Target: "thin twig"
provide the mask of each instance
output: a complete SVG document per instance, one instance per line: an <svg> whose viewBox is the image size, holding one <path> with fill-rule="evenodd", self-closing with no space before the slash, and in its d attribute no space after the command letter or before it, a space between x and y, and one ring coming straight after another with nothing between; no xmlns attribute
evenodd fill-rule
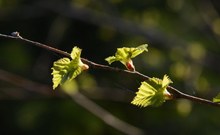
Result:
<svg viewBox="0 0 220 135"><path fill-rule="evenodd" d="M44 49L60 54L65 56L70 57L70 54L66 52L60 50L49 46L45 44L44 44L34 41L24 38L21 36L20 36L19 32L12 32L12 34L10 35L0 34L1 38L2 37L14 39L20 40L31 44Z"/></svg>
<svg viewBox="0 0 220 135"><path fill-rule="evenodd" d="M69 57L70 57L70 54L61 50L57 49L47 45L37 42L21 37L18 32L13 32L12 35L10 35L0 34L0 37L3 37L13 39L17 39L31 44L56 53ZM194 96L189 95L182 92L171 86L168 86L168 90L173 96L173 97L177 99L181 98L191 100L191 101L214 106L220 107L220 104L218 103L213 102L209 100L201 98ZM81 58L83 62L96 69L100 69L105 70L116 72L121 72L130 74L134 74L142 78L144 79L142 80L149 80L150 78L150 77L143 74L137 71L131 72L133 71L124 70L117 68L111 67L109 66L96 63L83 58Z"/></svg>

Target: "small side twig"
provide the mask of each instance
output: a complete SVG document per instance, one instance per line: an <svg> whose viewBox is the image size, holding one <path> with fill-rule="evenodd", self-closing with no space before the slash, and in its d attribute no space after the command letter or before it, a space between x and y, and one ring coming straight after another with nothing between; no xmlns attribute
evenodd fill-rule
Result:
<svg viewBox="0 0 220 135"><path fill-rule="evenodd" d="M40 47L47 50L63 55L67 57L70 57L70 54L61 50L57 49L47 45L34 41L21 37L19 33L17 32L13 32L12 35L10 35L0 34L0 37L3 37L13 39L17 39L27 43L29 43L38 47ZM184 93L171 86L169 86L168 89L168 91L172 94L175 99L181 99L179 98L187 99L191 101L214 106L220 107L220 104L218 103L216 103L206 99L197 97L196 96L192 96ZM81 58L83 62L96 69L100 69L105 70L116 72L121 72L130 74L134 74L142 78L144 79L142 80L149 80L150 78L150 77L143 74L137 71L131 72L133 71L124 70L117 68L112 67L105 65L99 64L88 60L84 58Z"/></svg>

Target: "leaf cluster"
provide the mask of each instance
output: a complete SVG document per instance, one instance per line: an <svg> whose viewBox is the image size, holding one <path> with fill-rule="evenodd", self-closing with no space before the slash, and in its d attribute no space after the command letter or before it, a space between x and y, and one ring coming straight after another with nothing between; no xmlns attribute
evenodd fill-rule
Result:
<svg viewBox="0 0 220 135"><path fill-rule="evenodd" d="M172 82L167 75L164 75L163 79L162 80L158 78L154 77L148 80L148 82L146 81L142 82L136 95L131 103L138 106L143 107L149 106L150 105L154 106L158 106L162 104L165 100L172 99L172 96L166 89L171 82L172 84ZM53 80L53 89L57 88L59 86L57 85L62 85L68 82L69 82L75 78L84 70L88 69L89 67L81 61L80 54L81 56L81 51L78 47L74 47L70 55L71 56L71 60L68 58L63 58L58 60L54 62L52 69ZM113 62L118 61L122 63L128 70L135 71L135 68L133 64L132 58L134 58L139 55L145 51L147 52L147 44L144 44L137 47L133 47L129 48L129 47L118 48L114 56L107 57L105 60L110 64Z"/></svg>

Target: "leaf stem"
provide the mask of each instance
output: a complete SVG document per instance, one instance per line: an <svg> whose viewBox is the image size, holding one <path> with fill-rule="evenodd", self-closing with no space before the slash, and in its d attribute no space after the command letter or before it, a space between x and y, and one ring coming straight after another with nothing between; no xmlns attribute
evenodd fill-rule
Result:
<svg viewBox="0 0 220 135"><path fill-rule="evenodd" d="M53 52L63 55L67 57L70 57L70 54L66 52L52 47L45 44L44 44L31 40L21 37L19 33L18 32L14 32L10 35L0 34L0 38L1 37L12 39L16 39L24 42L29 43L36 46ZM216 103L206 99L194 96L192 96L188 94L182 92L175 88L171 86L168 86L168 91L172 94L174 99L178 99L182 98L183 99L187 99L193 102L195 102L210 105L218 107L220 107L220 104L218 103ZM95 69L99 69L116 72L120 72L128 74L132 74L136 75L140 77L144 80L149 80L150 78L150 77L143 74L137 71L130 71L104 65L93 62L84 58L81 58L82 61L87 64L91 67Z"/></svg>

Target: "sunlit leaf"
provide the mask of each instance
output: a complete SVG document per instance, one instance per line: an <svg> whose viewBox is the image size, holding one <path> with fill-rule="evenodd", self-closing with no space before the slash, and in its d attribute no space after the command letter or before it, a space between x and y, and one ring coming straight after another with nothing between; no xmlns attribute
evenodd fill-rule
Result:
<svg viewBox="0 0 220 135"><path fill-rule="evenodd" d="M134 71L135 69L135 68L131 59L132 58L136 57L137 56L145 51L149 51L147 49L147 44L145 44L140 46L139 46L135 48L131 47L133 48L126 47L120 48L118 48L115 54L115 56L111 56L106 58L105 60L110 64L116 61L120 61L123 65L125 65L128 70L130 70Z"/></svg>
<svg viewBox="0 0 220 135"><path fill-rule="evenodd" d="M79 74L81 73L81 68L76 64L78 63L74 61L70 61L70 59L66 58L61 58L63 59L59 59L59 60L54 62L52 69L53 71L52 70L53 80L52 78L53 84L53 89L54 89L60 84L62 84L65 83L69 78L70 80L74 78Z"/></svg>
<svg viewBox="0 0 220 135"><path fill-rule="evenodd" d="M154 77L149 80L149 82L143 81L145 82L142 82L140 87L139 88L138 92L136 92L136 95L131 103L138 106L143 107L150 106L159 106L165 102L167 99L168 101L168 97L171 97L169 92L166 89L169 84L173 82L167 77L169 76L165 75L164 74L163 80Z"/></svg>
<svg viewBox="0 0 220 135"><path fill-rule="evenodd" d="M81 50L81 49L75 46L72 50L71 54L71 58L74 59L80 60Z"/></svg>
<svg viewBox="0 0 220 135"><path fill-rule="evenodd" d="M52 69L53 70L52 73L53 77L52 81L53 83L53 89L55 89L61 82L62 80L62 83L65 79L66 73L67 75L68 66L70 62L71 61L67 58L63 58L61 59L60 59L54 62Z"/></svg>
<svg viewBox="0 0 220 135"><path fill-rule="evenodd" d="M105 60L110 64L114 62L114 61L118 61L118 60L115 56L111 56L105 59Z"/></svg>
<svg viewBox="0 0 220 135"><path fill-rule="evenodd" d="M133 48L132 50L132 54L131 58L133 58L142 53L145 51L147 52L148 51L147 46L149 45L146 44L144 44L137 47L138 48Z"/></svg>
<svg viewBox="0 0 220 135"><path fill-rule="evenodd" d="M82 62L80 58L81 51L82 50L77 47L74 47L71 53L71 56L72 60L71 60L68 58L63 58L58 60L53 63L52 71L53 79L52 78L53 84L53 89L55 89L59 84L61 85L68 81L70 81L76 77L84 70L88 69L88 65L87 65L83 63Z"/></svg>
<svg viewBox="0 0 220 135"><path fill-rule="evenodd" d="M172 83L171 79L166 75L164 75L162 83L162 87L166 87L171 83Z"/></svg>
<svg viewBox="0 0 220 135"><path fill-rule="evenodd" d="M215 103L220 102L220 92L214 99L213 97L213 102L217 102Z"/></svg>

